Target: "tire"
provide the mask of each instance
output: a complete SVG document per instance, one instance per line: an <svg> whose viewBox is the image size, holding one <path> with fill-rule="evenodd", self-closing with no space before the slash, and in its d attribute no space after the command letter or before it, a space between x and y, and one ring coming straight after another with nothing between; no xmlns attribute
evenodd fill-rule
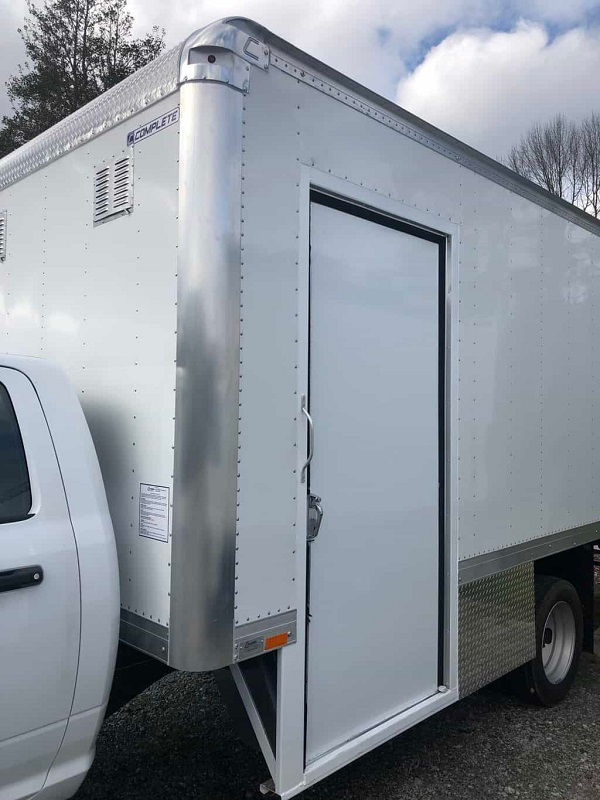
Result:
<svg viewBox="0 0 600 800"><path fill-rule="evenodd" d="M514 673L513 685L522 697L532 703L549 707L563 700L568 693L575 679L582 650L583 632L583 614L580 598L574 586L566 580L544 575L536 575L535 583L536 657Z"/></svg>

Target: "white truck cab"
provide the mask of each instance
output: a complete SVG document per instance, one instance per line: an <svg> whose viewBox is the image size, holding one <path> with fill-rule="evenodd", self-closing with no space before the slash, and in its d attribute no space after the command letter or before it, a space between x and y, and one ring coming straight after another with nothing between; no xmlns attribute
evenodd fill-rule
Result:
<svg viewBox="0 0 600 800"><path fill-rule="evenodd" d="M112 524L94 446L76 393L60 369L39 358L0 356L0 625L2 690L0 694L0 800L68 797L77 790L93 759L95 739L105 711L114 668L118 636L119 604L118 571Z"/></svg>

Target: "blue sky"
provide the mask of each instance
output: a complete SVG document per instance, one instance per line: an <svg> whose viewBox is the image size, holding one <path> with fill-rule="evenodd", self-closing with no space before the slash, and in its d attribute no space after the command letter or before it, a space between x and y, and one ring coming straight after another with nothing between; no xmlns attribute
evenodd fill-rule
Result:
<svg viewBox="0 0 600 800"><path fill-rule="evenodd" d="M380 0L236 0L128 0L140 31L155 23L166 27L169 44L174 44L196 28L227 15L247 15L326 62L494 157L503 156L528 126L561 111L576 119L594 108L600 112L600 0ZM24 0L0 0L0 15L4 22L0 42L0 82L4 81L23 57L16 29L23 19ZM7 111L6 96L0 92L0 112Z"/></svg>

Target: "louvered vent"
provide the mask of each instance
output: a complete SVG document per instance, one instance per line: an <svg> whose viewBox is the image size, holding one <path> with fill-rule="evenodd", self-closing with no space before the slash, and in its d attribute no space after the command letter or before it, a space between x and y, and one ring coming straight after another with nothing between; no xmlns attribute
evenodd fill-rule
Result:
<svg viewBox="0 0 600 800"><path fill-rule="evenodd" d="M133 209L133 158L129 155L120 158L113 162L105 163L96 170L94 184L94 224L99 224L126 213L130 213Z"/></svg>
<svg viewBox="0 0 600 800"><path fill-rule="evenodd" d="M4 262L6 258L6 250L7 228L7 211L0 211L0 262Z"/></svg>

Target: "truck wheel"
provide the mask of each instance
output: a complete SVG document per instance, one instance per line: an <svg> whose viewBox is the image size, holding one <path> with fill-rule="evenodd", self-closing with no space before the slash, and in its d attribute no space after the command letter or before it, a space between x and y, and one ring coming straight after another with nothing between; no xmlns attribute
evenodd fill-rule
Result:
<svg viewBox="0 0 600 800"><path fill-rule="evenodd" d="M574 681L582 649L583 629L583 613L578 593L572 584L565 580L539 574L535 580L536 656L517 672L517 685L521 692L529 701L540 705L551 706L559 702L566 696Z"/></svg>

